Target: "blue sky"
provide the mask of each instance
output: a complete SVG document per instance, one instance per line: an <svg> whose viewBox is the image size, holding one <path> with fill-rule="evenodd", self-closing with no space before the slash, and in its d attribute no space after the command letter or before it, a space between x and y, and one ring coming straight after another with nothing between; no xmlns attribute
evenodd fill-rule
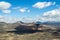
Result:
<svg viewBox="0 0 60 40"><path fill-rule="evenodd" d="M49 12L53 10L55 11L60 9L60 0L0 0L0 15L2 17L4 16L5 18L3 20L6 19L7 20L9 17L12 17L10 18L11 21L11 18L13 19L13 18L19 19L19 18L26 18L26 21L29 18L31 19L32 18L32 21L34 17L36 21L38 19L42 17L45 19L45 18L49 18L47 17L49 15L49 16L51 16L50 14L52 14L53 15L52 12ZM46 14L47 11L48 13ZM39 18L37 18L38 16ZM2 20L2 18L0 20ZM58 19L57 21L59 21ZM49 13L51 13L49 14ZM41 19L40 20L41 21ZM55 13L55 12L54 13ZM60 14L60 13L59 13ZM48 15L47 14L48 14ZM55 15L55 14L54 14ZM57 14L56 15L57 15ZM54 16L55 17L55 16ZM35 17L36 17L36 18ZM50 18L50 17L49 17ZM21 20L21 19L20 19ZM49 19L50 20L50 19ZM55 19L54 19L55 20ZM8 20L9 21L9 20ZM14 21L14 20L13 20Z"/></svg>

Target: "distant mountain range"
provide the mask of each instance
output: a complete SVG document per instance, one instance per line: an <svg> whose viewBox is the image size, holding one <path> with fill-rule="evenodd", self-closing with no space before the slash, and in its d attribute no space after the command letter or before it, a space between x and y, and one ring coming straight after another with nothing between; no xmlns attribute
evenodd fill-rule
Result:
<svg viewBox="0 0 60 40"><path fill-rule="evenodd" d="M60 22L56 22L52 21L54 22L43 22L43 24L52 25L54 25L57 26L55 25L60 26Z"/></svg>
<svg viewBox="0 0 60 40"><path fill-rule="evenodd" d="M40 24L47 25L53 27L60 28L60 22L41 22L39 21L31 23L25 23L21 21L19 21L15 23L10 23L0 22L0 29L13 30L15 29L13 28L15 28L23 24L23 25L28 26L26 25L31 25L34 24L32 25L36 24ZM6 29L6 28L7 28L8 29Z"/></svg>
<svg viewBox="0 0 60 40"><path fill-rule="evenodd" d="M40 21L37 21L37 22L30 22L35 24L47 24L47 25L57 25L60 26L60 22L55 22L55 21L49 22L48 20L47 22L40 22ZM18 25L18 24L26 24L26 23L22 22L22 21L19 21L15 23L5 23L5 22L0 22L0 24L9 24L12 25L12 24L17 24ZM27 24L28 24L28 23Z"/></svg>

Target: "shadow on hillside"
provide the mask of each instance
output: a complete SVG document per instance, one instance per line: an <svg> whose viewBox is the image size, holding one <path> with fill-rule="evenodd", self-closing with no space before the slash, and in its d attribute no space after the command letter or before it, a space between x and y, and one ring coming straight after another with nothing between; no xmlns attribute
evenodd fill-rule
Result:
<svg viewBox="0 0 60 40"><path fill-rule="evenodd" d="M8 31L8 33L12 33L19 34L25 34L34 33L38 32L42 32L44 31L36 30L27 30L29 31L25 30L20 30L22 31Z"/></svg>
<svg viewBox="0 0 60 40"><path fill-rule="evenodd" d="M31 33L40 32L44 32L40 30L35 30L31 29L34 27L32 26L23 26L21 25L15 28L16 31L7 31L11 33L13 32L17 34L22 34L29 33L27 34Z"/></svg>

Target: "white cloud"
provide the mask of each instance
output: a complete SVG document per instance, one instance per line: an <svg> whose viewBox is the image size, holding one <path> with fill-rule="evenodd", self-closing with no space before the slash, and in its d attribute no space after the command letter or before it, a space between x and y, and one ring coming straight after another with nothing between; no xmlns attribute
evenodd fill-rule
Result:
<svg viewBox="0 0 60 40"><path fill-rule="evenodd" d="M55 9L44 13L42 18L43 18L48 21L60 21L60 8L56 9Z"/></svg>
<svg viewBox="0 0 60 40"><path fill-rule="evenodd" d="M2 10L3 13L10 14L11 12L11 10Z"/></svg>
<svg viewBox="0 0 60 40"><path fill-rule="evenodd" d="M0 22L12 23L14 23L21 20L19 19L21 18L17 18L9 16L0 16Z"/></svg>
<svg viewBox="0 0 60 40"><path fill-rule="evenodd" d="M11 17L6 17L4 21L4 22L9 23L14 23L18 21L19 19Z"/></svg>
<svg viewBox="0 0 60 40"><path fill-rule="evenodd" d="M31 11L27 8L20 8L19 11L23 13L26 12L30 13L29 12Z"/></svg>
<svg viewBox="0 0 60 40"><path fill-rule="evenodd" d="M44 13L43 16L53 17L57 16L55 17L59 16L60 18L60 8L56 9L55 9Z"/></svg>
<svg viewBox="0 0 60 40"><path fill-rule="evenodd" d="M4 16L0 15L0 19L4 18Z"/></svg>
<svg viewBox="0 0 60 40"><path fill-rule="evenodd" d="M55 5L55 2L38 2L34 4L33 7L36 8L43 8L53 5Z"/></svg>
<svg viewBox="0 0 60 40"><path fill-rule="evenodd" d="M0 22L3 22L4 16L0 15Z"/></svg>
<svg viewBox="0 0 60 40"><path fill-rule="evenodd" d="M22 8L21 10L20 8L20 12L24 13L25 11L26 13L26 9Z"/></svg>
<svg viewBox="0 0 60 40"><path fill-rule="evenodd" d="M21 21L25 22L26 23L30 23L34 21L33 18L29 17L24 17L20 19L22 20Z"/></svg>
<svg viewBox="0 0 60 40"><path fill-rule="evenodd" d="M3 1L1 1L0 4L0 9L7 9L11 7L11 4L7 2Z"/></svg>
<svg viewBox="0 0 60 40"><path fill-rule="evenodd" d="M11 10L7 10L12 6L9 2L1 1L0 4L0 10L4 13L9 14L7 13L11 13Z"/></svg>

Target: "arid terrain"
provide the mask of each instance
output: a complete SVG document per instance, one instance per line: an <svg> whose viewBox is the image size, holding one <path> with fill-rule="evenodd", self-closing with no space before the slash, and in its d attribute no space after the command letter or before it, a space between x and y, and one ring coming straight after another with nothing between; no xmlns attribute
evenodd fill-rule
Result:
<svg viewBox="0 0 60 40"><path fill-rule="evenodd" d="M60 36L57 36L51 33L47 32L38 32L34 33L28 33L20 34L8 33L4 33L0 34L0 40L60 40Z"/></svg>
<svg viewBox="0 0 60 40"><path fill-rule="evenodd" d="M34 30L36 29L35 25L36 27L36 24L30 23L26 24L22 23L18 23L18 22L11 24L9 24L2 22L0 24L1 29L0 27L0 40L60 40L60 33L59 29L55 28L57 27L53 27L49 25L44 24L46 25L43 24L39 25L37 29L38 30ZM26 31L26 30L30 30L31 31ZM17 30L17 31L16 32L16 30Z"/></svg>

